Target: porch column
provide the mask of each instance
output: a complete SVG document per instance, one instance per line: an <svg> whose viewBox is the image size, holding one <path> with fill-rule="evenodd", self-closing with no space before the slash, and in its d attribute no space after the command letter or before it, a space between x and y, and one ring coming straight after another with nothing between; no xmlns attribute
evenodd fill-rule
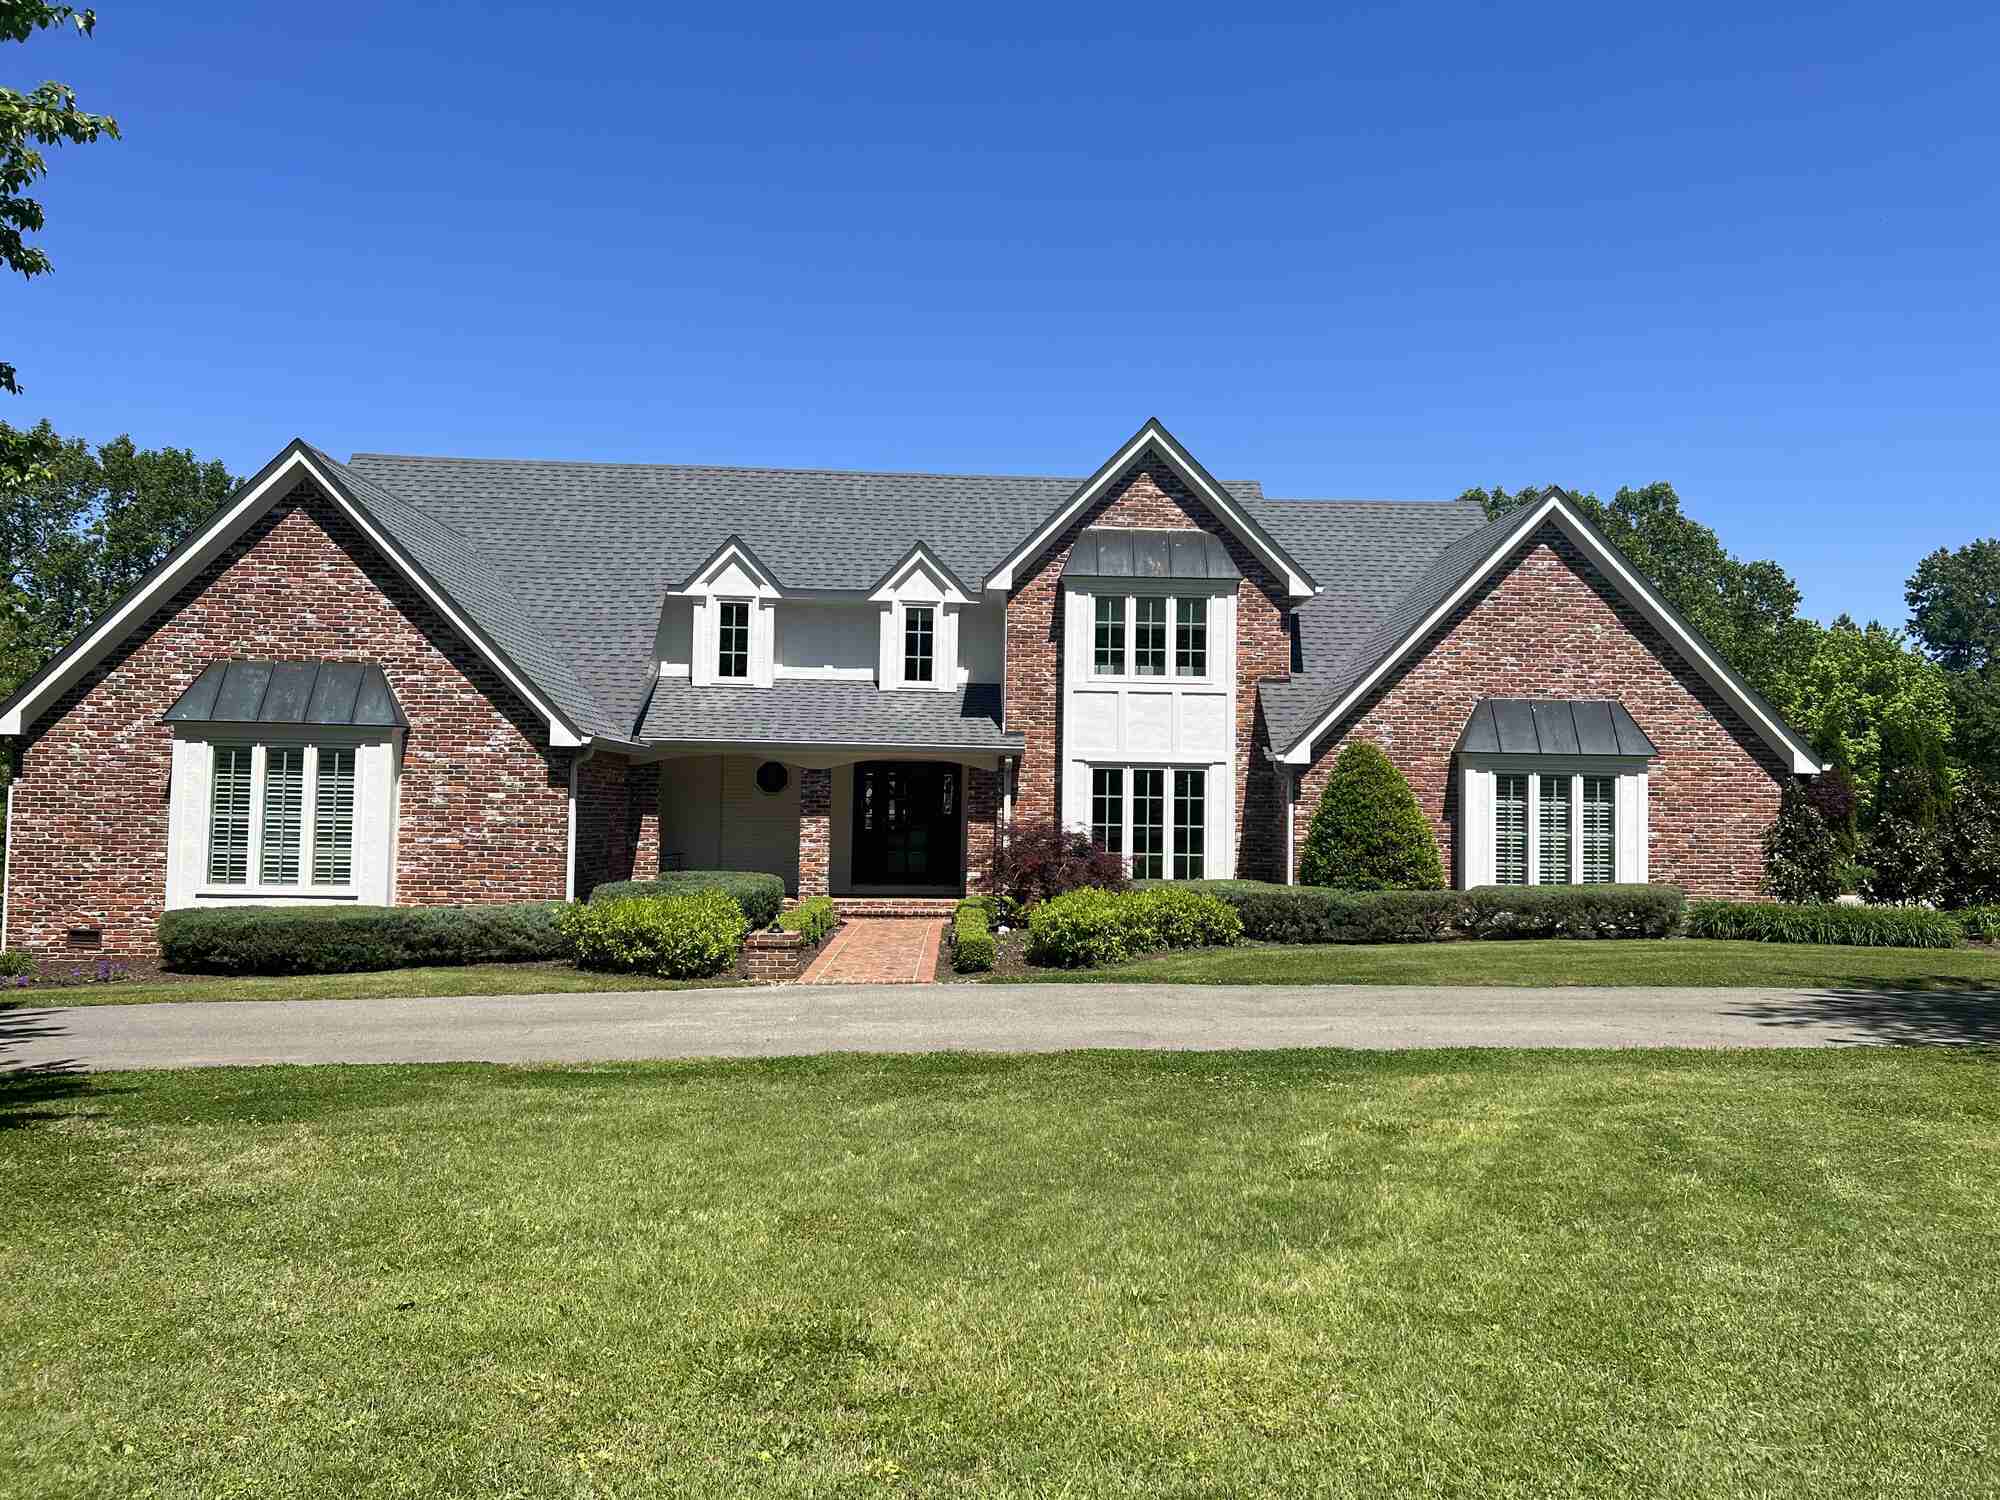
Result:
<svg viewBox="0 0 2000 1500"><path fill-rule="evenodd" d="M799 864L798 895L801 900L830 894L830 817L832 790L832 772L827 769L801 768L799 776Z"/></svg>
<svg viewBox="0 0 2000 1500"><path fill-rule="evenodd" d="M1000 775L982 768L966 767L965 818L966 822L964 883L968 894L983 890L986 885L995 849Z"/></svg>

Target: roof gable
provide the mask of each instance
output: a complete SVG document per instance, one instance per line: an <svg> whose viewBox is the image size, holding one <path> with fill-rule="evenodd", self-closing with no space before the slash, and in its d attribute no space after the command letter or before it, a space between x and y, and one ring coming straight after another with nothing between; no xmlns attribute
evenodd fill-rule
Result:
<svg viewBox="0 0 2000 1500"><path fill-rule="evenodd" d="M1249 508L1215 480L1156 418L1149 418L1136 434L1061 503L983 579L985 588L1003 590L1014 588L1019 576L1090 504L1102 497L1112 482L1143 457L1151 453L1177 472L1217 518L1282 579L1288 597L1306 598L1318 591L1309 573L1269 533Z"/></svg>

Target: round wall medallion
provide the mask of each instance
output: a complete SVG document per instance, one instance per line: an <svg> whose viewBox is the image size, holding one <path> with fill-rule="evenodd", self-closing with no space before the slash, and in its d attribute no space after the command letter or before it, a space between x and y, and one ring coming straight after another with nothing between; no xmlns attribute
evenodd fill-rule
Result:
<svg viewBox="0 0 2000 1500"><path fill-rule="evenodd" d="M766 761L759 766L755 774L756 785L763 793L774 796L784 791L789 783L789 772L785 765L776 761Z"/></svg>

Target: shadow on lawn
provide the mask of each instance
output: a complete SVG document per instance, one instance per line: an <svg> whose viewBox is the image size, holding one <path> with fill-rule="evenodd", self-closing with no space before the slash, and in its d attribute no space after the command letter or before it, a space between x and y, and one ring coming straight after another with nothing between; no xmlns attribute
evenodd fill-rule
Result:
<svg viewBox="0 0 2000 1500"><path fill-rule="evenodd" d="M0 1131L21 1128L57 1117L43 1106L82 1093L89 1087L89 1076L74 1059L65 1058L36 1063L20 1063L13 1058L14 1050L31 1041L63 1035L63 1028L54 1021L54 1011L0 1005Z"/></svg>
<svg viewBox="0 0 2000 1500"><path fill-rule="evenodd" d="M1878 1045L2000 1045L2000 990L1955 988L1921 989L1886 986L1867 988L1857 985L1850 988L1819 990L1785 999L1746 1004L1729 1012L1771 1027L1830 1026L1846 1028L1853 1033L1841 1039L1855 1043Z"/></svg>

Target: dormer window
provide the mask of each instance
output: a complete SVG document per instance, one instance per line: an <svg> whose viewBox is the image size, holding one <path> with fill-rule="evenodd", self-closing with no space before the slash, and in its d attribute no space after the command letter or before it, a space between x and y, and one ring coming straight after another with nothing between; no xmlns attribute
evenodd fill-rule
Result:
<svg viewBox="0 0 2000 1500"><path fill-rule="evenodd" d="M904 612L904 682L909 683L928 683L934 680L935 617L933 608L928 606L907 606Z"/></svg>
<svg viewBox="0 0 2000 1500"><path fill-rule="evenodd" d="M744 680L750 676L750 605L748 601L730 600L719 602L716 674L718 678Z"/></svg>

